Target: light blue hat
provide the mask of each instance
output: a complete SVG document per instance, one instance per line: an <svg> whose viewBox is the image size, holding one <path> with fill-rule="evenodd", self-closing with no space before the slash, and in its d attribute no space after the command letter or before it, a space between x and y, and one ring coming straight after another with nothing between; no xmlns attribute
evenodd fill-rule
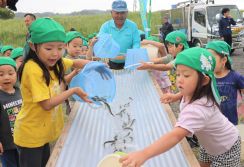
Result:
<svg viewBox="0 0 244 167"><path fill-rule="evenodd" d="M112 7L112 11L121 12L127 12L128 11L127 7L127 3L123 0L115 0L114 2L113 0Z"/></svg>

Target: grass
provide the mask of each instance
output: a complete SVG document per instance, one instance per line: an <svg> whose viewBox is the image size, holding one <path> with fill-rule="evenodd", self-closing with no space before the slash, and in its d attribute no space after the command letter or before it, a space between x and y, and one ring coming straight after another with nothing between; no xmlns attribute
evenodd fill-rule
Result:
<svg viewBox="0 0 244 167"><path fill-rule="evenodd" d="M84 36L86 36L91 33L96 32L98 32L102 24L106 21L112 18L110 14L101 14L99 15L91 15L69 16L54 16L53 18L64 26L65 30L67 31L72 27L74 27L77 31L81 32ZM11 45L15 47L19 47L24 46L25 40L25 36L27 32L27 30L24 24L24 19L20 18L15 18L17 19L4 20L0 20L0 25L1 29L0 34L0 42L5 45ZM156 25L160 25L161 23L161 19L160 12L153 12L152 15L151 23L152 27L152 33L157 33L157 29ZM137 12L130 12L128 16L128 18L137 23L139 29L143 29L142 26L140 16L141 15Z"/></svg>

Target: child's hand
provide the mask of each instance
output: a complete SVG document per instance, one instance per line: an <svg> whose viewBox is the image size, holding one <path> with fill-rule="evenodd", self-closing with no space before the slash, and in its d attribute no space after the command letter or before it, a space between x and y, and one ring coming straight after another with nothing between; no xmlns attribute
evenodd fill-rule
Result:
<svg viewBox="0 0 244 167"><path fill-rule="evenodd" d="M167 104L175 101L175 94L170 93L166 93L165 95L164 93L160 99L161 103L166 103Z"/></svg>
<svg viewBox="0 0 244 167"><path fill-rule="evenodd" d="M141 65L136 69L139 70L144 70L151 69L151 63L141 62Z"/></svg>
<svg viewBox="0 0 244 167"><path fill-rule="evenodd" d="M98 38L97 37L93 37L90 42L89 45L91 47L95 46L94 45L98 40Z"/></svg>
<svg viewBox="0 0 244 167"><path fill-rule="evenodd" d="M144 39L145 40L141 41L141 45L146 45L151 43L149 41Z"/></svg>
<svg viewBox="0 0 244 167"><path fill-rule="evenodd" d="M143 151L136 151L138 152L134 152L127 155L121 158L120 158L119 162L122 163L122 167L139 167L144 164L144 163L146 160L145 153L144 155Z"/></svg>
<svg viewBox="0 0 244 167"><path fill-rule="evenodd" d="M4 151L3 148L1 141L0 143L0 155L2 155Z"/></svg>
<svg viewBox="0 0 244 167"><path fill-rule="evenodd" d="M89 98L88 100L88 96L81 88L77 88L76 91L75 91L78 96L84 101L89 103L93 103L92 102Z"/></svg>

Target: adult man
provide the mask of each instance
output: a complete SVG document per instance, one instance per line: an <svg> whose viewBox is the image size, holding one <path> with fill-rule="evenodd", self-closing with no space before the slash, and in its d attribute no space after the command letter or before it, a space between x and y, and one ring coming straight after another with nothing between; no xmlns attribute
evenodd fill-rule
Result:
<svg viewBox="0 0 244 167"><path fill-rule="evenodd" d="M24 16L24 21L27 28L28 30L29 28L29 27L33 21L34 22L36 20L36 16L34 14L30 13L26 13ZM28 41L30 38L30 36L29 29L26 35L26 42L24 46L23 56L25 57L28 53L30 49L29 46Z"/></svg>
<svg viewBox="0 0 244 167"><path fill-rule="evenodd" d="M36 20L36 16L34 14L30 13L26 13L24 16L24 21L27 28L29 27L32 22Z"/></svg>
<svg viewBox="0 0 244 167"><path fill-rule="evenodd" d="M163 23L161 28L160 29L160 33L162 42L165 42L165 39L167 35L168 34L173 31L173 27L172 24L169 23L168 18L169 17L165 16L163 18Z"/></svg>
<svg viewBox="0 0 244 167"><path fill-rule="evenodd" d="M140 37L138 31L137 25L133 22L131 20L127 19L128 11L126 2L123 0L114 0L112 4L112 9L111 13L112 19L106 22L101 26L99 34L106 33L111 34L113 38L120 46L120 53L116 58L109 61L109 65L111 69L123 69L124 65L124 55L126 54L127 50L128 49L135 48L139 48L140 46Z"/></svg>
<svg viewBox="0 0 244 167"><path fill-rule="evenodd" d="M223 16L219 22L219 34L222 39L232 47L232 36L231 25L236 25L236 23L232 17L231 17L230 13L230 9L228 8L223 8L222 10L222 14Z"/></svg>

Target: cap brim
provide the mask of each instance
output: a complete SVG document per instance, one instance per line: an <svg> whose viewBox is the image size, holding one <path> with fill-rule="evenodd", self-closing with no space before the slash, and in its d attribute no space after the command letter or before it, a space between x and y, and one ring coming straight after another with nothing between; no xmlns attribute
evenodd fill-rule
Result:
<svg viewBox="0 0 244 167"><path fill-rule="evenodd" d="M112 9L112 11L119 12L127 12L129 10L127 9Z"/></svg>

